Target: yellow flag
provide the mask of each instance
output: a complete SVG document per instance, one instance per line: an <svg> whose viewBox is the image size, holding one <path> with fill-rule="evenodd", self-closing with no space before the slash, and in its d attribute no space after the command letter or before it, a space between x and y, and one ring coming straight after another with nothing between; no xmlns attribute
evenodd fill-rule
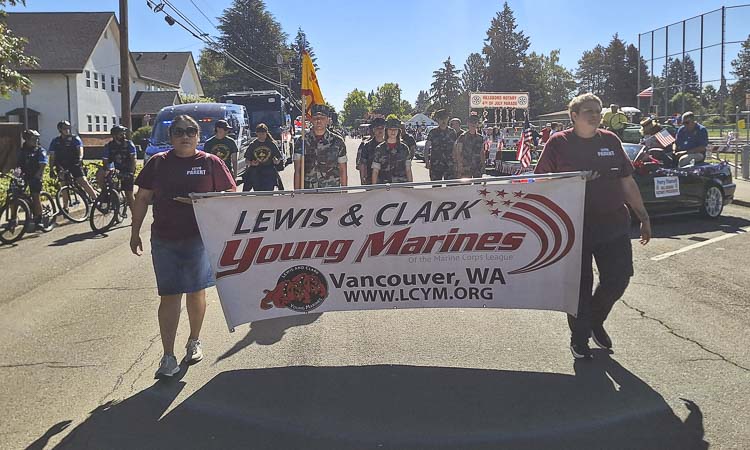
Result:
<svg viewBox="0 0 750 450"><path fill-rule="evenodd" d="M303 52L302 67L302 73L301 94L305 98L306 114L309 116L311 112L311 107L316 104L325 104L325 101L322 95L315 72L315 69L312 60L307 52Z"/></svg>
<svg viewBox="0 0 750 450"><path fill-rule="evenodd" d="M746 127L746 123L745 119L740 119L737 123L739 129L745 129Z"/></svg>

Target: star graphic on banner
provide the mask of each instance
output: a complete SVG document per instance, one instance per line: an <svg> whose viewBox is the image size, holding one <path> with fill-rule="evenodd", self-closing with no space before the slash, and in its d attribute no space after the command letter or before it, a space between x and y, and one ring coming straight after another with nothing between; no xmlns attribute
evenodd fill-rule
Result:
<svg viewBox="0 0 750 450"><path fill-rule="evenodd" d="M503 190L501 191L496 191L497 196L503 197L504 198L506 194L507 193Z"/></svg>
<svg viewBox="0 0 750 450"><path fill-rule="evenodd" d="M497 216L499 215L501 211L498 209L493 209L491 213L493 216Z"/></svg>
<svg viewBox="0 0 750 450"><path fill-rule="evenodd" d="M511 206L512 203L511 200L507 200L501 203L505 206Z"/></svg>
<svg viewBox="0 0 750 450"><path fill-rule="evenodd" d="M485 200L486 204L487 205L491 207L495 205L496 203L496 201L492 200Z"/></svg>
<svg viewBox="0 0 750 450"><path fill-rule="evenodd" d="M490 192L485 189L481 189L483 190L477 191L483 196L487 196L489 193Z"/></svg>
<svg viewBox="0 0 750 450"><path fill-rule="evenodd" d="M520 198L525 194L521 191L517 191L519 192L514 192L514 196L517 198Z"/></svg>

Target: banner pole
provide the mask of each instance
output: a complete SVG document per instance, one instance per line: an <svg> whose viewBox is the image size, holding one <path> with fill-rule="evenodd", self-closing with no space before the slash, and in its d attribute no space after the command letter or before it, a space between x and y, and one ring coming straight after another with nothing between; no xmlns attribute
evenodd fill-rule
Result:
<svg viewBox="0 0 750 450"><path fill-rule="evenodd" d="M302 145L301 150L300 166L299 183L298 185L300 189L305 189L304 182L305 160L305 144L306 122L306 100L304 92L301 97L302 103L302 113L301 136L301 141Z"/></svg>

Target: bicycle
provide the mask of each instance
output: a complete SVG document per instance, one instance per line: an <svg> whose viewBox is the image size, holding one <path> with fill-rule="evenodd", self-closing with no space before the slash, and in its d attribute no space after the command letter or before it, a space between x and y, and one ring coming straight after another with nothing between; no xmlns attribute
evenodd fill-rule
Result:
<svg viewBox="0 0 750 450"><path fill-rule="evenodd" d="M127 203L124 193L121 189L120 173L116 170L105 173L104 186L92 205L89 217L90 226L94 232L102 234L109 230L111 227L120 222L126 217Z"/></svg>
<svg viewBox="0 0 750 450"><path fill-rule="evenodd" d="M0 174L0 177L9 178L10 182L4 203L0 207L0 242L10 244L20 240L30 227L37 227L33 219L32 208L33 203L32 196L26 192L27 183L17 169L8 174ZM58 212L54 198L47 192L43 191L39 193L42 211L40 226L40 231L49 232L55 225L55 219Z"/></svg>
<svg viewBox="0 0 750 450"><path fill-rule="evenodd" d="M92 202L85 190L79 184L73 177L67 169L61 167L57 169L59 182L63 185L58 191L56 197L56 204L62 214L68 219L74 222L79 223L85 222L89 216Z"/></svg>

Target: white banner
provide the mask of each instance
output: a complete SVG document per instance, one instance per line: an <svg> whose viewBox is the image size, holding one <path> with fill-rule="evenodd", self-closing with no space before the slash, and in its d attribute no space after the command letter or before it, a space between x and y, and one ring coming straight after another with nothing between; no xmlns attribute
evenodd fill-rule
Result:
<svg viewBox="0 0 750 450"><path fill-rule="evenodd" d="M508 108L527 109L529 106L529 94L525 92L499 92L495 93L470 93L470 108Z"/></svg>
<svg viewBox="0 0 750 450"><path fill-rule="evenodd" d="M581 257L581 236L585 184L582 177L575 175L558 178L508 178L480 184L442 187L395 187L355 192L304 193L258 196L227 193L195 196L194 205L200 231L216 275L218 292L229 329L247 322L311 312L440 307L468 308L481 307L555 310L575 314L577 310Z"/></svg>

